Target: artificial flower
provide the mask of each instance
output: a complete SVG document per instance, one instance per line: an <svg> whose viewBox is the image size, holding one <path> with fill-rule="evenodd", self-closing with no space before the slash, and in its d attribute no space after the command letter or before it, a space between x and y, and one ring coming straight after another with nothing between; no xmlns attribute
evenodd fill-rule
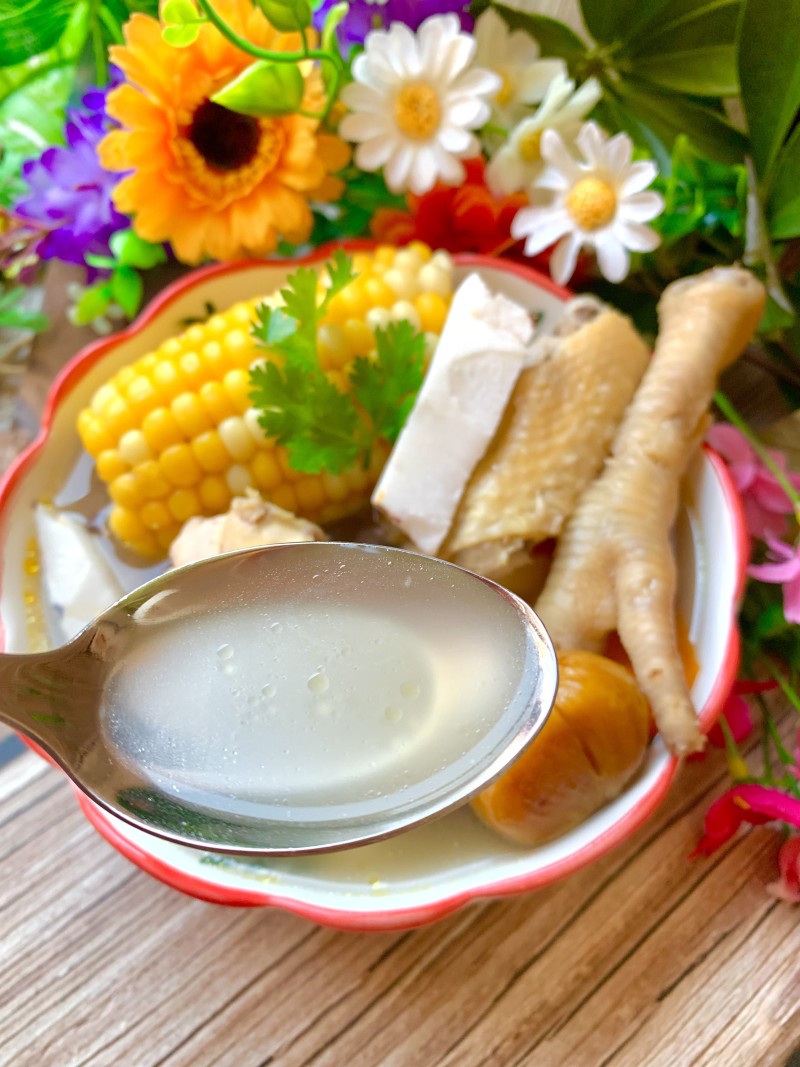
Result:
<svg viewBox="0 0 800 1067"><path fill-rule="evenodd" d="M734 689L727 699L722 709L721 716L725 721L734 742L738 744L749 736L753 729L753 723L750 706L741 694ZM717 722L708 733L708 739L715 747L725 748L725 739L721 725Z"/></svg>
<svg viewBox="0 0 800 1067"><path fill-rule="evenodd" d="M773 896L788 903L800 903L800 835L795 835L786 839L782 844L778 856L779 880L767 886L767 891Z"/></svg>
<svg viewBox="0 0 800 1067"><path fill-rule="evenodd" d="M170 241L177 257L188 264L207 258L223 260L272 252L281 237L293 244L306 240L311 232L312 216L309 200L335 200L343 185L329 175L346 164L349 152L340 138L319 132L319 119L298 113L264 119L234 113L213 102L210 98L249 66L253 58L230 43L209 22L201 26L196 40L186 48L173 48L163 40L158 20L136 13L125 26L126 45L111 48L112 59L124 70L128 83L109 94L108 111L124 128L109 133L99 147L103 164L111 170L133 170L114 189L116 207L132 216L135 233L152 242ZM215 7L235 32L253 44L274 51L293 51L301 46L300 34L279 34L249 0L216 0ZM304 64L305 93L301 109L318 114L324 103L321 73L309 64Z"/></svg>
<svg viewBox="0 0 800 1067"><path fill-rule="evenodd" d="M538 43L522 29L510 31L505 21L490 7L476 20L475 37L477 43L476 62L481 66L493 71L499 78L499 85L492 98L493 119L509 129L525 116L528 108L544 100L550 85L558 75L566 76L566 67L562 59L541 59Z"/></svg>
<svg viewBox="0 0 800 1067"><path fill-rule="evenodd" d="M492 255L510 252L514 241L510 234L511 221L526 199L523 195L495 198L486 186L484 159L479 157L465 161L465 180L459 187L453 187L440 183L422 196L408 196L408 211L381 208L376 214L371 227L373 235L382 242L402 244L418 239L431 247L445 249L451 252L474 252Z"/></svg>
<svg viewBox="0 0 800 1067"><path fill-rule="evenodd" d="M560 72L552 81L541 104L533 115L522 119L511 132L508 138L493 156L487 170L487 183L496 196L509 195L523 190L533 183L544 167L541 152L541 140L544 129L556 129L566 140L573 140L579 131L583 120L601 97L601 88L596 79L590 78L576 91L574 82Z"/></svg>
<svg viewBox="0 0 800 1067"><path fill-rule="evenodd" d="M382 167L387 186L394 192L409 190L419 195L431 190L438 179L455 186L464 181L465 171L461 160L479 153L479 143L472 131L485 123L491 113L486 98L499 87L499 78L490 72L471 66L475 51L475 38L460 31L459 18L452 14L428 18L414 35L405 24L394 23L388 31L374 31L367 36L365 51L355 58L352 69L354 81L341 92L341 100L352 111L341 120L339 133L357 144L355 163L364 171L375 171Z"/></svg>
<svg viewBox="0 0 800 1067"><path fill-rule="evenodd" d="M594 122L584 124L575 142L583 157L582 161L576 160L555 130L544 130L541 140L542 155L548 166L532 186L533 206L522 209L512 223L512 235L526 238L526 253L533 256L558 241L550 260L551 274L558 283L565 284L574 272L579 250L584 246L594 247L601 273L611 282L619 282L627 275L630 265L629 250L641 252L652 251L659 243L659 236L645 223L659 214L664 205L662 197L654 191L644 191L658 173L653 161L632 161L632 141L624 132L608 138Z"/></svg>
<svg viewBox="0 0 800 1067"><path fill-rule="evenodd" d="M348 54L353 46L362 44L368 33L375 29L386 29L394 22L400 22L416 30L426 18L436 14L453 13L459 16L462 28L468 31L473 28L473 20L468 13L469 0L351 0L346 14L337 27L337 39L344 53ZM318 29L322 29L330 9L338 4L341 0L326 0L315 13L314 22Z"/></svg>
<svg viewBox="0 0 800 1067"><path fill-rule="evenodd" d="M109 255L109 238L117 231L129 227L129 220L115 208L112 198L119 176L104 169L98 158L98 147L109 126L105 113L106 92L90 88L83 97L79 108L68 110L65 129L66 145L47 148L38 159L27 161L22 168L22 175L30 190L14 207L15 215L40 224L44 235L36 248L41 259L55 259L84 266L86 255Z"/></svg>
<svg viewBox="0 0 800 1067"><path fill-rule="evenodd" d="M710 806L706 814L703 836L697 846L694 855L711 855L730 839L744 822L756 825L777 821L800 827L800 799L793 797L774 787L757 784L739 784L732 787Z"/></svg>
<svg viewBox="0 0 800 1067"><path fill-rule="evenodd" d="M728 423L717 423L708 432L706 440L726 461L742 502L747 527L751 536L764 540L769 536L778 538L784 535L787 523L787 516L793 513L793 505L784 489L773 474L761 461L742 432ZM778 450L770 450L769 455L791 484L800 492L800 476L789 473L787 469L786 457Z"/></svg>
<svg viewBox="0 0 800 1067"><path fill-rule="evenodd" d="M787 623L800 624L800 541L793 547L767 534L765 539L774 559L764 564L752 565L748 568L748 574L763 582L783 584L783 609Z"/></svg>

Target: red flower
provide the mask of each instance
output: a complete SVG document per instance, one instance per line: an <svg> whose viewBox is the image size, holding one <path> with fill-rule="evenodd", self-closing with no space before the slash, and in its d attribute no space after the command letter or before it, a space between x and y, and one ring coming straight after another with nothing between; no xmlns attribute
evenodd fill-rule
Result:
<svg viewBox="0 0 800 1067"><path fill-rule="evenodd" d="M753 731L753 724L749 704L739 692L734 688L723 707L721 715L726 721L731 733L733 740L737 743L745 739ZM719 748L725 748L725 738L721 727L718 722L709 732L708 737L712 745Z"/></svg>
<svg viewBox="0 0 800 1067"><path fill-rule="evenodd" d="M800 835L795 835L785 840L781 847L778 858L780 876L778 880L767 887L767 891L773 896L790 903L800 903Z"/></svg>
<svg viewBox="0 0 800 1067"><path fill-rule="evenodd" d="M773 821L779 821L800 827L800 800L776 788L757 784L740 784L730 789L712 805L706 813L704 833L693 855L711 855L731 838L744 822L757 825Z"/></svg>
<svg viewBox="0 0 800 1067"><path fill-rule="evenodd" d="M514 240L510 234L511 221L519 210L529 202L523 193L499 198L494 197L485 184L484 176L485 160L479 157L465 162L466 178L461 186L455 187L439 184L423 195L409 195L407 201L409 210L379 209L372 222L372 233L379 241L395 244L404 244L414 240L422 241L431 247L445 249L451 252L475 252L490 255L509 254L538 266L546 266L547 254L532 260L522 255L523 242Z"/></svg>

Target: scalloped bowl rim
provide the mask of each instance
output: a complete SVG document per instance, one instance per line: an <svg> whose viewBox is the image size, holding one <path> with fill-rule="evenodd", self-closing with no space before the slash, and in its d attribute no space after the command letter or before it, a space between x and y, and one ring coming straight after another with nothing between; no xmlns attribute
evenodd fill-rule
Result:
<svg viewBox="0 0 800 1067"><path fill-rule="evenodd" d="M363 903L337 905L305 899L297 889L283 893L266 888L235 885L197 873L156 854L155 839L149 839L108 814L75 789L83 814L111 845L152 877L200 900L235 906L276 906L324 925L351 930L383 930L411 928L443 918L473 900L522 893L554 883L606 854L641 826L664 799L677 773L679 761L662 751L654 778L632 806L603 831L544 866L507 877L481 879L434 895L419 903L396 902L364 908ZM178 300L197 288L244 271L275 268L288 270L302 264L323 261L337 245L322 246L303 259L251 261L206 266L191 272L165 287L126 330L89 344L65 364L51 386L43 412L40 433L9 467L0 481L0 555L4 569L0 577L0 608L6 607L4 591L7 510L21 484L50 440L56 412L89 371L123 342L134 339ZM727 520L732 566L727 592L729 601L722 624L725 629L718 670L698 716L703 731L711 728L731 690L739 663L739 636L736 622L750 548L740 499L724 461L705 446L705 473L717 484ZM573 295L530 267L512 261L471 254L458 254L453 257L459 267L500 272L511 284L529 286L561 303ZM351 251L374 248L374 242L354 241L343 244ZM0 648L6 644L4 618L0 614Z"/></svg>

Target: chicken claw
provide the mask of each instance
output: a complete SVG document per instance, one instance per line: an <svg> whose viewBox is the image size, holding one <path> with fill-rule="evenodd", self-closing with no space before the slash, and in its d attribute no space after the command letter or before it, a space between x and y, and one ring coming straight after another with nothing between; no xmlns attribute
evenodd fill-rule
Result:
<svg viewBox="0 0 800 1067"><path fill-rule="evenodd" d="M648 698L658 727L669 749L678 756L701 749L704 743L685 679L676 641L674 609L676 578L669 532L677 514L680 481L703 435L718 374L739 355L758 324L765 301L764 288L750 272L737 267L720 267L673 283L664 291L659 306L659 332L652 360L616 434L604 471L582 494L560 540L552 568L536 607L558 648L600 651L608 634L617 628L641 688Z"/></svg>

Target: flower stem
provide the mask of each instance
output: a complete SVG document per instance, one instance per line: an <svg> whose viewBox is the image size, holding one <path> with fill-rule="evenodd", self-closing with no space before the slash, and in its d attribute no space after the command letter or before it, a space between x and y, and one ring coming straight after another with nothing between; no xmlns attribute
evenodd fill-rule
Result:
<svg viewBox="0 0 800 1067"><path fill-rule="evenodd" d="M716 391L714 399L715 403L727 420L739 430L745 437L762 462L773 475L792 504L796 515L800 522L800 496L784 472L778 465L759 439L753 432L746 420L739 414L730 401L721 391Z"/></svg>

